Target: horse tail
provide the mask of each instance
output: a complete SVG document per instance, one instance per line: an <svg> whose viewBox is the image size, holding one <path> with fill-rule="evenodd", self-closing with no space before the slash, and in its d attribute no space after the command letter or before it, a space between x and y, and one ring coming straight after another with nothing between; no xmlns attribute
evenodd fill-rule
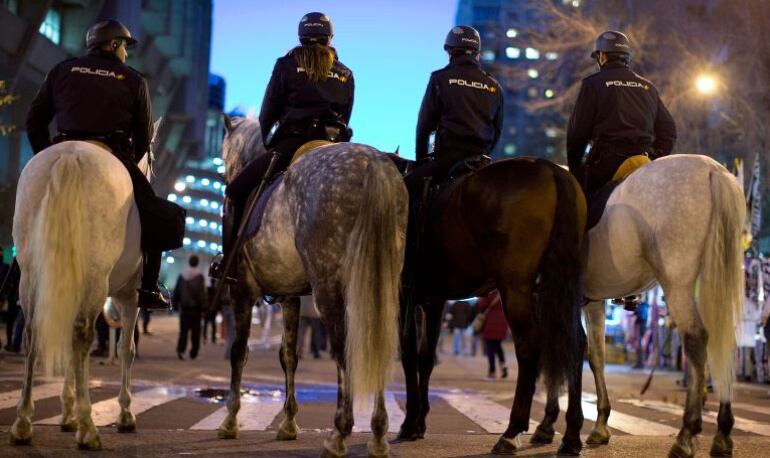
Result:
<svg viewBox="0 0 770 458"><path fill-rule="evenodd" d="M576 365L582 364L582 334L580 319L580 311L582 303L581 272L581 243L585 224L586 204L573 177L555 166L553 175L557 193L554 218L549 241L540 265L539 279L535 295L535 321L537 332L541 334L541 352L539 356L539 367L549 390L558 389L565 379L575 374Z"/></svg>
<svg viewBox="0 0 770 458"><path fill-rule="evenodd" d="M393 167L384 155L372 159L366 168L358 215L347 243L345 258L346 360L353 396L375 394L384 389L397 348L397 332L399 300L400 275L403 264L404 228L406 221L406 204L407 198L403 183L394 169L392 174L387 172Z"/></svg>
<svg viewBox="0 0 770 458"><path fill-rule="evenodd" d="M744 197L734 178L722 170L712 170L709 175L712 204L712 208L701 273L698 307L702 321L708 334L708 361L715 389L721 401L727 402L731 399L736 341L735 328L742 316L744 279L743 274L743 259L741 243L743 225L745 221L746 206Z"/></svg>
<svg viewBox="0 0 770 458"><path fill-rule="evenodd" d="M84 254L88 245L84 223L88 220L84 212L81 186L82 174L79 156L75 153L65 152L53 163L45 192L33 224L30 248L32 271L34 310L33 319L38 354L46 374L60 374L67 368L72 350L74 322L79 312L86 288L85 280L88 258Z"/></svg>

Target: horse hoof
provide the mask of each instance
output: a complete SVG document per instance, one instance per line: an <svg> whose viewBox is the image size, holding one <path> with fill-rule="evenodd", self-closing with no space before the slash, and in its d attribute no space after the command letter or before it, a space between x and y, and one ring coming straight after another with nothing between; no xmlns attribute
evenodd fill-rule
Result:
<svg viewBox="0 0 770 458"><path fill-rule="evenodd" d="M492 454L501 455L514 455L517 449L520 445L519 441L518 436L510 439L503 436L502 435L491 451Z"/></svg>
<svg viewBox="0 0 770 458"><path fill-rule="evenodd" d="M560 446L557 452L557 456L579 456L581 452L582 448L582 444L579 442L575 444L568 444L567 442L563 441Z"/></svg>
<svg viewBox="0 0 770 458"><path fill-rule="evenodd" d="M281 424L278 431L276 436L276 440L283 441L296 440L298 435L298 427L296 423L292 420L291 422L285 422Z"/></svg>
<svg viewBox="0 0 770 458"><path fill-rule="evenodd" d="M117 427L117 432L120 433L132 433L136 432L136 427L135 423L130 423L128 424L118 424Z"/></svg>
<svg viewBox="0 0 770 458"><path fill-rule="evenodd" d="M727 457L732 456L733 446L733 442L731 438L721 433L717 433L713 440L711 449L710 450L710 456L715 457Z"/></svg>
<svg viewBox="0 0 770 458"><path fill-rule="evenodd" d="M604 433L597 430L593 430L590 434L586 440L587 445L604 445L608 444L610 437L609 433Z"/></svg>
<svg viewBox="0 0 770 458"><path fill-rule="evenodd" d="M31 436L27 437L17 437L13 435L10 435L9 443L13 446L26 446L31 445Z"/></svg>
<svg viewBox="0 0 770 458"><path fill-rule="evenodd" d="M397 440L402 441L415 441L424 438L424 433L422 436L416 431L402 426L397 436Z"/></svg>
<svg viewBox="0 0 770 458"><path fill-rule="evenodd" d="M341 458L345 457L345 454L338 454L329 450L325 447L321 454L321 458Z"/></svg>
<svg viewBox="0 0 770 458"><path fill-rule="evenodd" d="M688 450L686 449L678 443L674 443L669 451L668 458L693 458L694 454L692 450Z"/></svg>
<svg viewBox="0 0 770 458"><path fill-rule="evenodd" d="M101 441L99 436L94 436L91 440L83 442L78 442L78 448L82 450L97 451L102 449Z"/></svg>
<svg viewBox="0 0 770 458"><path fill-rule="evenodd" d="M377 441L373 439L367 443L368 458L385 458L389 456L389 445L385 440Z"/></svg>
<svg viewBox="0 0 770 458"><path fill-rule="evenodd" d="M553 443L554 434L555 434L553 430L549 431L544 430L538 427L535 432L530 439L530 444L537 445L544 445Z"/></svg>
<svg viewBox="0 0 770 458"><path fill-rule="evenodd" d="M69 432L69 433L77 431L78 425L77 421L71 421L73 422L68 422L60 424L60 428L61 432Z"/></svg>
<svg viewBox="0 0 770 458"><path fill-rule="evenodd" d="M223 429L221 428L217 430L217 437L220 439L237 439L238 437L238 430L236 429Z"/></svg>

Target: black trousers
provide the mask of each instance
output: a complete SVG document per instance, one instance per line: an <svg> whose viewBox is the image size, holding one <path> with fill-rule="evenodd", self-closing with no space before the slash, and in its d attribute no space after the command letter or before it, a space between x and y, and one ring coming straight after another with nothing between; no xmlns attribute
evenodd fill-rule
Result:
<svg viewBox="0 0 770 458"><path fill-rule="evenodd" d="M211 342L216 344L216 318L217 314L217 311L207 312L203 314L203 339L205 343L208 333L208 329L211 328Z"/></svg>
<svg viewBox="0 0 770 458"><path fill-rule="evenodd" d="M186 351L188 334L190 334L191 345L190 356L193 359L197 357L199 351L200 345L202 311L200 309L186 310L182 309L180 312L180 332L177 347L177 353L183 353Z"/></svg>
<svg viewBox="0 0 770 458"><path fill-rule="evenodd" d="M590 154L586 163L576 174L587 196L590 195L611 181L612 178L624 161L633 154L617 153L609 151L602 151L597 153L592 157Z"/></svg>
<svg viewBox="0 0 770 458"><path fill-rule="evenodd" d="M125 160L121 159L128 171L132 182L134 196L140 216L140 221L142 229L141 244L144 254L143 274L142 275L141 285L143 289L154 290L158 282L161 264L162 251L153 248L151 240L152 236L146 228L150 219L155 217L148 212L149 207L157 197L150 183L136 164Z"/></svg>
<svg viewBox="0 0 770 458"><path fill-rule="evenodd" d="M499 361L502 368L505 364L505 357L504 352L501 345L501 340L493 340L485 339L487 357L489 367L488 371L490 374L494 374L496 369L495 360L495 356L499 357Z"/></svg>

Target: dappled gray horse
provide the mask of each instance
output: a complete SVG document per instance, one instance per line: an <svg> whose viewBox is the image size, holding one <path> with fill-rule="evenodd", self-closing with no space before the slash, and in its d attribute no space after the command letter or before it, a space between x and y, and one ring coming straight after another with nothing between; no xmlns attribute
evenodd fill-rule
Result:
<svg viewBox="0 0 770 458"><path fill-rule="evenodd" d="M230 288L236 315L236 334L231 353L231 381L227 415L219 429L220 438L234 438L238 433L237 415L240 405L241 376L247 358L252 306L261 295L283 296L284 334L279 358L286 376L285 416L276 435L281 440L297 439L298 429L295 419L298 409L295 395L294 374L297 364L296 345L299 315L299 296L312 290L322 319L329 333L332 352L338 368L338 397L334 431L325 442L324 456L343 456L346 452L345 439L353 428L352 399L356 396L375 395L371 425L373 436L367 445L371 456L387 455L389 448L385 436L389 426L384 404L384 390L388 372L397 348L398 297L407 217L407 193L400 174L388 158L373 148L361 144L341 143L321 147L306 153L287 171L268 201L260 229L238 255L236 277L240 282ZM222 146L228 183L255 155L265 154L258 121L250 119L235 118L226 122L228 129Z"/></svg>
<svg viewBox="0 0 770 458"><path fill-rule="evenodd" d="M734 421L731 408L736 323L741 315L743 292L741 233L745 218L745 199L735 177L713 159L700 155L673 155L656 160L633 173L613 191L600 222L588 232L585 255L585 295L591 301L584 309L589 331L589 362L596 381L598 417L594 429L586 441L590 444L607 444L611 435L606 424L611 410L604 378L604 339L605 313L603 299L631 295L648 289L659 283L664 291L669 312L683 338L690 378L682 428L669 456L690 457L694 455L693 437L701 431L706 360L719 398L718 429L711 448L712 455L726 456L732 453L731 431ZM555 396L549 396L545 417L533 438L533 442L549 442L553 436L553 425L560 407Z"/></svg>

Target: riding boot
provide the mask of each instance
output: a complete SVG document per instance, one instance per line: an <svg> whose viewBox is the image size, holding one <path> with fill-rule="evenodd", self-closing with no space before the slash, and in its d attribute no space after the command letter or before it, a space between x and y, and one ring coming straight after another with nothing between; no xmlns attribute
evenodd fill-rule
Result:
<svg viewBox="0 0 770 458"><path fill-rule="evenodd" d="M229 258L232 254L233 246L236 240L238 227L240 219L237 214L237 206L232 198L225 197L223 209L223 223L222 227L223 249L222 257L212 262L209 269L209 277L215 279L220 280L223 275L224 268ZM228 275L224 280L226 284L237 284L237 279Z"/></svg>
<svg viewBox="0 0 770 458"><path fill-rule="evenodd" d="M150 311L155 310L169 310L171 303L161 294L158 282L161 262L162 252L154 250L149 250L144 253L143 275L142 273L141 288L138 289L139 295L139 299L138 303L139 307Z"/></svg>
<svg viewBox="0 0 770 458"><path fill-rule="evenodd" d="M20 267L15 256L0 288L0 299L9 297L13 291L17 289L19 285L20 277Z"/></svg>

